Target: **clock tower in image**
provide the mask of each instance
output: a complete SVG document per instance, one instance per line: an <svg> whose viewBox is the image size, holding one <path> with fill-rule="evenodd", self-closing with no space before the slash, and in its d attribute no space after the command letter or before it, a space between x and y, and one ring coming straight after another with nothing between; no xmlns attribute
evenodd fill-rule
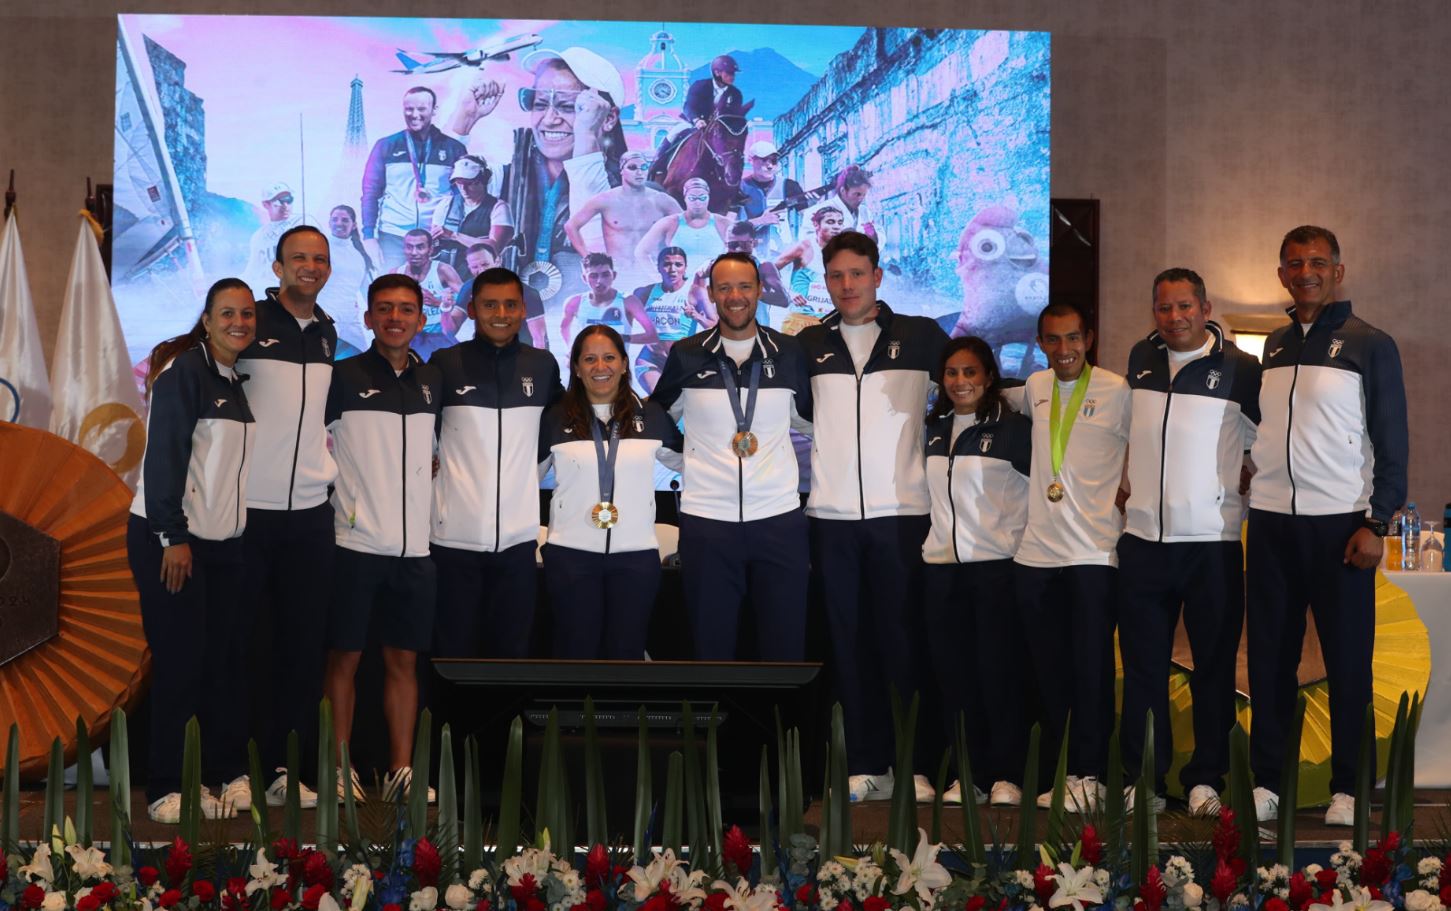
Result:
<svg viewBox="0 0 1451 911"><path fill-rule="evenodd" d="M649 147L657 149L670 131L680 123L680 114L688 87L688 72L674 51L675 39L663 26L651 38L650 52L637 64L635 71L637 98L634 131L646 137Z"/></svg>

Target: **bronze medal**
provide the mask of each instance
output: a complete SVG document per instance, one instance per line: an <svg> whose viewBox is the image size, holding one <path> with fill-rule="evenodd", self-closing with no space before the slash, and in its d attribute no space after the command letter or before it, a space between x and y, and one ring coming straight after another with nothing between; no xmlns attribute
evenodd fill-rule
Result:
<svg viewBox="0 0 1451 911"><path fill-rule="evenodd" d="M1062 484L1055 480L1048 485L1046 492L1047 499L1053 503L1057 503L1063 500L1066 491Z"/></svg>
<svg viewBox="0 0 1451 911"><path fill-rule="evenodd" d="M591 508L590 520L594 527L603 530L612 528L619 520L619 511L616 505L608 501L601 501Z"/></svg>
<svg viewBox="0 0 1451 911"><path fill-rule="evenodd" d="M423 203L429 202L432 198L431 194L428 190L419 188L416 193L416 198L418 202Z"/></svg>
<svg viewBox="0 0 1451 911"><path fill-rule="evenodd" d="M737 456L744 459L754 456L758 449L759 442L757 437L752 431L738 431L731 439L731 449Z"/></svg>

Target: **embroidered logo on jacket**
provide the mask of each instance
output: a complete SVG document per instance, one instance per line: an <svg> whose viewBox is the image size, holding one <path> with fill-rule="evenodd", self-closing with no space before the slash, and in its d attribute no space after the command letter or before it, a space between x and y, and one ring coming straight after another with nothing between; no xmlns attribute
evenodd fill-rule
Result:
<svg viewBox="0 0 1451 911"><path fill-rule="evenodd" d="M898 358L901 350L901 345L899 341L891 341L888 346L888 358L894 360Z"/></svg>
<svg viewBox="0 0 1451 911"><path fill-rule="evenodd" d="M1211 370L1207 373L1206 382L1207 387L1212 390L1217 388L1222 378L1222 373L1218 370Z"/></svg>
<svg viewBox="0 0 1451 911"><path fill-rule="evenodd" d="M369 388L368 390L358 393L359 397L365 400L375 395L380 394L381 390L374 388Z"/></svg>
<svg viewBox="0 0 1451 911"><path fill-rule="evenodd" d="M1138 373L1135 378L1140 379L1152 373L1152 369L1146 369L1139 372Z"/></svg>
<svg viewBox="0 0 1451 911"><path fill-rule="evenodd" d="M1096 410L1096 399L1091 399L1085 401L1081 411L1082 416L1086 418L1091 418L1094 414Z"/></svg>
<svg viewBox="0 0 1451 911"><path fill-rule="evenodd" d="M929 447L942 440L942 436L934 436L929 440L928 444Z"/></svg>
<svg viewBox="0 0 1451 911"><path fill-rule="evenodd" d="M714 370L702 370L697 373L696 376L699 379L705 379L715 374L717 372Z"/></svg>
<svg viewBox="0 0 1451 911"><path fill-rule="evenodd" d="M633 417L632 422L633 427L636 433L644 433L644 422L643 417L637 414Z"/></svg>
<svg viewBox="0 0 1451 911"><path fill-rule="evenodd" d="M762 369L765 376L769 379L774 377L776 373L776 368L773 359L769 358L765 358L762 363Z"/></svg>
<svg viewBox="0 0 1451 911"><path fill-rule="evenodd" d="M532 397L534 390L534 382L532 376L521 376L521 383L523 391L526 397Z"/></svg>
<svg viewBox="0 0 1451 911"><path fill-rule="evenodd" d="M1332 339L1329 347L1328 354L1329 358L1335 358L1341 351L1344 343L1342 339Z"/></svg>
<svg viewBox="0 0 1451 911"><path fill-rule="evenodd" d="M985 453L989 452L992 446L993 440L993 434L987 433L980 438L979 447L980 452Z"/></svg>
<svg viewBox="0 0 1451 911"><path fill-rule="evenodd" d="M815 359L818 364L824 363L833 356L834 356L834 352L828 352Z"/></svg>
<svg viewBox="0 0 1451 911"><path fill-rule="evenodd" d="M321 342L323 353L325 357L330 358L332 357L332 350L329 341L324 337Z"/></svg>
<svg viewBox="0 0 1451 911"><path fill-rule="evenodd" d="M219 398L214 400L214 406L219 408L227 402L227 398Z"/></svg>
<svg viewBox="0 0 1451 911"><path fill-rule="evenodd" d="M465 395L469 392L475 390L477 387L473 385L466 385L461 388L456 389L455 393L460 396Z"/></svg>
<svg viewBox="0 0 1451 911"><path fill-rule="evenodd" d="M1283 349L1283 345L1269 352L1266 356L1268 358L1272 358L1278 355Z"/></svg>
<svg viewBox="0 0 1451 911"><path fill-rule="evenodd" d="M422 384L420 388L425 400L425 404L431 404L432 397L430 385L426 384Z"/></svg>
<svg viewBox="0 0 1451 911"><path fill-rule="evenodd" d="M274 338L270 338L263 340L259 340L257 343L259 347L268 348L279 343L279 340Z"/></svg>

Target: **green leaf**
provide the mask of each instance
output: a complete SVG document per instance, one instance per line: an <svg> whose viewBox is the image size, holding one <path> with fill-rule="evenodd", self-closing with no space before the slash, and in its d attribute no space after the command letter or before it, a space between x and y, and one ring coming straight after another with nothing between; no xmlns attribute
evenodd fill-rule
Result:
<svg viewBox="0 0 1451 911"><path fill-rule="evenodd" d="M1401 783L1398 772L1409 706L1408 694L1403 691L1399 698L1396 716L1392 730L1386 773L1386 790L1383 807L1381 833L1382 841L1392 831L1399 831L1405 822L1399 815L1401 804L1399 793Z"/></svg>
<svg viewBox="0 0 1451 911"><path fill-rule="evenodd" d="M693 707L688 703L683 703L683 743L685 819L686 833L692 864L700 869L709 869L709 851L705 832L706 826L705 812L694 720Z"/></svg>
<svg viewBox="0 0 1451 911"><path fill-rule="evenodd" d="M1300 758L1304 719L1307 705L1306 695L1302 692L1298 695L1296 709L1286 736L1286 748L1283 760L1279 794L1280 805L1289 811L1278 813L1277 828L1277 854L1279 861L1290 869L1295 869L1294 853L1296 832L1296 815L1294 810L1298 805L1298 787L1300 767Z"/></svg>
<svg viewBox="0 0 1451 911"><path fill-rule="evenodd" d="M330 856L335 850L338 843L338 808L336 760L334 756L335 734L332 707L326 696L319 702L318 721L317 767L317 808L315 814L316 843L321 851Z"/></svg>
<svg viewBox="0 0 1451 911"><path fill-rule="evenodd" d="M1353 824L1353 846L1356 851L1362 854L1369 848L1369 812L1375 775L1374 770L1376 757L1375 748L1376 740L1374 706L1372 701L1365 705L1358 763Z"/></svg>
<svg viewBox="0 0 1451 911"><path fill-rule="evenodd" d="M974 865L986 864L986 851L983 839L978 807L976 801L967 799L967 793L964 789L964 798L962 805L964 841L969 861ZM973 781L972 769L966 741L964 713L959 712L956 722L958 769L958 782L969 783ZM964 784L965 788L971 784Z"/></svg>
<svg viewBox="0 0 1451 911"><path fill-rule="evenodd" d="M130 840L131 794L131 781L129 761L129 740L126 715L123 709L117 708L111 714L110 739L111 745L109 779L112 810L111 860L114 866L125 866L131 864ZM11 733L12 738L17 738L18 730L12 726ZM12 749L19 745L16 740L12 740ZM0 845L4 844L4 836L0 834ZM10 783L7 779L7 797Z"/></svg>
<svg viewBox="0 0 1451 911"><path fill-rule="evenodd" d="M664 849L672 852L676 857L680 857L682 837L682 798L684 767L684 757L678 750L669 755L665 796L665 808L661 842Z"/></svg>
<svg viewBox="0 0 1451 911"><path fill-rule="evenodd" d="M287 781L284 806L284 837L300 842L301 838L300 756L299 736L297 730L291 730L288 735L286 746L287 760Z"/></svg>
<svg viewBox="0 0 1451 911"><path fill-rule="evenodd" d="M438 802L437 829L438 846L442 860L442 867L439 888L444 890L455 882L458 876L459 833L457 787L453 761L453 748L450 725L444 724L441 728L439 770L437 797ZM424 792L426 800L426 786Z"/></svg>
<svg viewBox="0 0 1451 911"><path fill-rule="evenodd" d="M1019 809L1018 858L1019 869L1030 871L1035 870L1037 857L1036 846L1037 840L1036 833L1039 751L1040 753L1041 727L1035 723L1030 730L1023 779L1022 795Z"/></svg>
<svg viewBox="0 0 1451 911"><path fill-rule="evenodd" d="M182 770L182 794L180 828L180 835L187 844L194 847L199 844L201 812L201 755L199 722L193 715L188 721L185 728Z"/></svg>
<svg viewBox="0 0 1451 911"><path fill-rule="evenodd" d="M94 794L92 764L92 753L87 725L79 715L76 719L77 741L77 780L74 824L78 834L78 843L88 848L92 842L92 809Z"/></svg>
<svg viewBox="0 0 1451 911"><path fill-rule="evenodd" d="M425 708L420 714L417 724L412 762L412 775L407 798L407 814L410 830L414 838L424 837L427 832L427 792L430 784L431 756L431 711Z"/></svg>
<svg viewBox="0 0 1451 911"><path fill-rule="evenodd" d="M1258 832L1254 795L1255 782L1250 762L1249 736L1242 725L1238 721L1230 731L1230 781L1231 803L1240 831L1240 854L1252 870L1259 865L1259 853ZM1287 808L1291 813L1295 808Z"/></svg>
<svg viewBox="0 0 1451 911"><path fill-rule="evenodd" d="M584 705L585 749L585 777L586 833L588 842L591 846L606 844L609 839L601 754L596 727L592 698L587 696Z"/></svg>
<svg viewBox="0 0 1451 911"><path fill-rule="evenodd" d="M248 739L249 785L251 793L252 814L255 828L255 841L258 846L267 845L271 828L268 805L266 799L266 782L263 776L258 745L255 739Z"/></svg>
<svg viewBox="0 0 1451 911"><path fill-rule="evenodd" d="M891 802L887 844L910 856L914 853L918 837L918 828L916 824L916 796L912 781L914 766L914 740L920 704L920 694L914 692L906 714L901 713L901 701L894 688L892 702L896 732L896 778L904 784L894 787Z"/></svg>
<svg viewBox="0 0 1451 911"><path fill-rule="evenodd" d="M1071 711L1065 721L1055 768L1055 773L1048 818L1045 830L1043 843L1048 852L1050 867L1057 863L1058 847L1071 840L1066 836L1066 810L1067 750L1072 718Z"/></svg>
<svg viewBox="0 0 1451 911"><path fill-rule="evenodd" d="M791 825L791 835L805 834L804 813L805 809L799 729L794 727L787 732L788 759L786 768L787 780L787 804L780 810L780 819L789 820ZM788 838L783 822L782 829L782 839Z"/></svg>
<svg viewBox="0 0 1451 911"><path fill-rule="evenodd" d="M641 706L637 714L638 734L635 804L634 813L634 857L639 864L649 860L651 835L649 831L650 818L654 807L651 756L646 710Z"/></svg>
<svg viewBox="0 0 1451 911"><path fill-rule="evenodd" d="M833 822L833 803L829 800L823 800L820 825L821 839L819 844L821 857L829 857L841 853L841 849L833 842L836 832ZM831 769L832 757L829 743L825 752L826 767L823 780L829 782L831 778Z"/></svg>
<svg viewBox="0 0 1451 911"><path fill-rule="evenodd" d="M352 784L352 770L349 744L344 740L339 746L339 757L340 779L343 783L344 789L342 801L343 811L343 820L347 830L349 841L364 851L366 843L360 832L358 821L356 796Z"/></svg>
<svg viewBox="0 0 1451 911"><path fill-rule="evenodd" d="M771 829L772 804L769 765L769 748L762 743L759 776L759 807L760 811L759 834L762 876L767 875L776 870L775 843Z"/></svg>
<svg viewBox="0 0 1451 911"><path fill-rule="evenodd" d="M473 735L469 735L464 741L465 769L463 840L463 862L465 871L470 873L481 866L483 862L482 794L480 788L480 760L477 741Z"/></svg>
<svg viewBox="0 0 1451 911"><path fill-rule="evenodd" d="M707 727L704 787L707 833L707 844L709 852L707 870L719 865L722 854L722 842L724 830L719 777L718 742L719 715L717 706L713 705Z"/></svg>
<svg viewBox="0 0 1451 911"><path fill-rule="evenodd" d="M832 707L831 728L829 786L826 803L831 809L831 843L835 855L849 852L852 846L852 812L849 787L848 762L845 734L844 711L839 701Z"/></svg>
<svg viewBox="0 0 1451 911"><path fill-rule="evenodd" d="M494 868L497 873L504 860L514 856L519 847L522 802L523 718L516 717L511 724L506 750L504 778L502 782L497 844L494 859Z"/></svg>
<svg viewBox="0 0 1451 911"><path fill-rule="evenodd" d="M786 844L793 833L793 821L788 816L786 810L790 805L788 798L788 752L787 739L783 729L779 706L774 708L774 714L777 748L776 754L778 767L777 788L777 802L780 808L779 835L782 844Z"/></svg>
<svg viewBox="0 0 1451 911"><path fill-rule="evenodd" d="M1414 835L1414 811L1415 743L1424 706L1419 693L1413 694L1403 742L1403 749L1399 772L1402 785L1398 791L1401 802L1400 817L1405 823L1402 830L1403 841L1408 851L1411 847Z"/></svg>
<svg viewBox="0 0 1451 911"><path fill-rule="evenodd" d="M1124 773L1122 755L1120 725L1116 723L1109 739L1108 750L1108 770L1106 779L1105 828L1104 838L1107 863L1115 868L1120 862L1124 851L1126 815L1124 793Z"/></svg>
<svg viewBox="0 0 1451 911"><path fill-rule="evenodd" d="M1154 718L1153 711L1149 709L1146 713L1141 766L1135 788L1135 806L1133 814L1132 861L1131 871L1132 881L1136 884L1145 882L1149 868L1157 863L1158 855L1156 816L1152 808L1155 773Z"/></svg>

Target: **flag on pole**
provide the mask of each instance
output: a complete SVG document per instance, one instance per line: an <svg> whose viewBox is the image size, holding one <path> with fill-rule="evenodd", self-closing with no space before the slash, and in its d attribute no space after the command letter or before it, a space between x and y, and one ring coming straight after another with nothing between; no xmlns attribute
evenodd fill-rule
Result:
<svg viewBox="0 0 1451 911"><path fill-rule="evenodd" d="M87 211L79 215L79 234L72 260L53 362L52 383L55 399L49 430L96 454L134 488L144 452L146 436L143 406L129 359L125 340L98 247L99 226Z"/></svg>
<svg viewBox="0 0 1451 911"><path fill-rule="evenodd" d="M0 238L0 420L21 424L44 430L48 428L52 409L51 394L23 256L16 213L12 211Z"/></svg>

